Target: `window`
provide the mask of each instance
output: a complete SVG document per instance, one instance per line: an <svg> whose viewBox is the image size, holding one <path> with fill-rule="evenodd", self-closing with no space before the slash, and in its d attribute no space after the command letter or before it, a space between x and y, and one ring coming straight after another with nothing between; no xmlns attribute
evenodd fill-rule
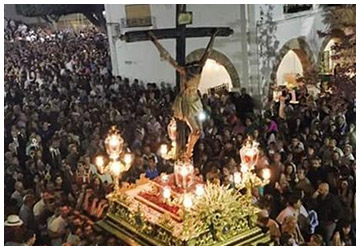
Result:
<svg viewBox="0 0 360 250"><path fill-rule="evenodd" d="M285 4L283 7L283 12L286 14L290 14L299 12L304 11L311 10L312 8L312 4Z"/></svg>
<svg viewBox="0 0 360 250"><path fill-rule="evenodd" d="M139 27L152 26L152 22L150 5L148 4L142 4L140 5L127 5L125 6L126 16L126 26L129 27Z"/></svg>

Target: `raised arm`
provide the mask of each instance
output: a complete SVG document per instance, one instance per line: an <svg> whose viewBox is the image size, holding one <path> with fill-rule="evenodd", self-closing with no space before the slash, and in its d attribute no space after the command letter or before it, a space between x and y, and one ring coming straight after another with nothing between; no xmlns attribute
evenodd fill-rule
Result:
<svg viewBox="0 0 360 250"><path fill-rule="evenodd" d="M168 51L159 43L157 39L152 32L148 32L148 34L151 39L151 40L154 44L158 50L160 54L161 58L162 58L168 61L179 73L184 74L185 72L183 68L184 67L179 66L177 62L173 59Z"/></svg>
<svg viewBox="0 0 360 250"><path fill-rule="evenodd" d="M204 66L206 61L208 58L210 54L215 40L216 34L217 34L219 30L215 29L214 30L210 40L204 53L200 61L200 63L203 67Z"/></svg>

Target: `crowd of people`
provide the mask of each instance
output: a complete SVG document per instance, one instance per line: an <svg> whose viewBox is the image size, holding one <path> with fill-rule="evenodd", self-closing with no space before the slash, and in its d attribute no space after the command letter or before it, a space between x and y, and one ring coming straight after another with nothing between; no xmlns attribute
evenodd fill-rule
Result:
<svg viewBox="0 0 360 250"><path fill-rule="evenodd" d="M168 84L145 83L112 75L106 36L93 29L80 32L65 31L54 33L38 28L32 29L24 25L9 21L5 26L5 172L5 245L121 245L120 240L97 229L93 224L104 216L108 206L106 195L112 191L114 182L111 176L99 172L94 164L94 156L105 153L104 140L110 127L115 124L123 136L127 148L133 153L134 159L130 170L122 175L121 182L134 182L144 173L150 179L155 178L163 172L172 173L172 162L160 157L159 150L161 144L168 143L167 128L172 116L171 105L176 95L176 90ZM276 245L355 245L355 143L355 108L350 99L346 114L336 114L328 104L328 93L316 99L307 94L300 96L298 104L291 104L286 94L281 109L283 114L279 117L279 104L273 103L270 108L261 112L255 112L252 97L243 89L238 93L230 93L225 89L220 92L213 90L201 96L206 116L201 137L195 148L193 159L197 174L207 181L228 185L233 183L233 173L240 170L240 149L244 140L250 136L260 144L256 172L268 167L271 172L270 183L263 188L253 188L253 201L262 209L258 216L258 225L270 234Z"/></svg>

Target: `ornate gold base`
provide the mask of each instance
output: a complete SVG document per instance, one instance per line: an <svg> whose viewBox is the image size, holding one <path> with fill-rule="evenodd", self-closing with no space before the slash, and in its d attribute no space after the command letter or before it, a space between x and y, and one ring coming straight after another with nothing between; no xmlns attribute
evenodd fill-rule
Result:
<svg viewBox="0 0 360 250"><path fill-rule="evenodd" d="M111 216L107 216L106 218L100 221L95 224L95 229L98 231L105 231L111 234L116 237L120 240L126 245L135 246L144 246L167 245L162 242L151 237L145 234L140 232L129 224L124 221L118 219ZM273 245L269 235L262 232L260 228L255 227L231 238L223 242L219 242L212 245L223 246L255 246L260 244L263 245ZM185 241L182 245L187 245Z"/></svg>
<svg viewBox="0 0 360 250"><path fill-rule="evenodd" d="M271 245L272 243L269 235L262 232L260 228L255 225L256 221L257 208L250 204L246 196L242 196L228 188L207 183L204 192L203 197L198 199L191 210L181 210L180 220L174 220L167 211L161 208L154 209L155 204L150 205L147 201L137 199L138 193L147 190L153 190L156 184L144 178L140 178L135 184L124 186L118 193L108 196L110 203L109 209L105 218L95 224L95 229L99 231L105 231L115 236L126 245L165 246L198 246L227 245L231 246L238 245Z"/></svg>

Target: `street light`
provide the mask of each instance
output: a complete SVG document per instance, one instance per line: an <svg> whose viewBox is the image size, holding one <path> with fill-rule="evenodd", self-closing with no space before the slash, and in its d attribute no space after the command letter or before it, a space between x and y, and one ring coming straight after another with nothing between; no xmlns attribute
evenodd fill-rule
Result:
<svg viewBox="0 0 360 250"><path fill-rule="evenodd" d="M108 173L112 175L115 180L115 192L117 192L119 188L119 179L122 173L130 169L133 158L130 153L125 153L123 149L124 141L119 132L114 125L110 130L105 140L105 146L107 155L109 159L105 159L105 156L100 155L95 158L95 164L101 174ZM106 164L104 163L109 162Z"/></svg>

